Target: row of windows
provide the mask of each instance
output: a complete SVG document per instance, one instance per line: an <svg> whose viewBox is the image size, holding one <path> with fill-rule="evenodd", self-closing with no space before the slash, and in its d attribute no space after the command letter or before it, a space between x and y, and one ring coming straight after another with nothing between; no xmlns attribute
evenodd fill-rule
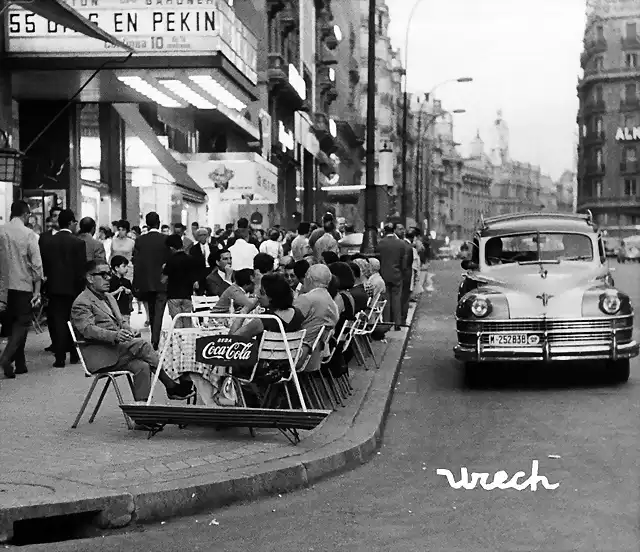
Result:
<svg viewBox="0 0 640 552"><path fill-rule="evenodd" d="M624 178L621 182L624 197L633 197L637 196L640 189L636 178ZM598 198L604 197L603 192L603 183L600 179L590 183L586 183L583 190L586 196Z"/></svg>
<svg viewBox="0 0 640 552"><path fill-rule="evenodd" d="M637 26L637 23L632 21L627 21L625 22L623 38L629 41L639 41ZM597 25L595 29L595 38L597 42L601 42L605 41L604 26L602 25Z"/></svg>
<svg viewBox="0 0 640 552"><path fill-rule="evenodd" d="M620 90L620 101L624 103L631 104L637 103L640 98L640 86L635 82L633 83L625 83ZM604 92L603 85L599 84L594 86L591 93L591 98L594 103L604 103Z"/></svg>
<svg viewBox="0 0 640 552"><path fill-rule="evenodd" d="M621 66L628 69L635 69L640 67L640 55L636 53L623 53L621 59ZM602 55L598 55L593 58L592 65L593 69L599 72L605 71L604 56Z"/></svg>
<svg viewBox="0 0 640 552"><path fill-rule="evenodd" d="M626 146L622 152L622 158L623 162L628 163L632 163L638 161L637 152L637 148L634 146ZM593 152L591 156L591 162L595 163L596 167L601 167L604 163L604 156L602 148L596 148Z"/></svg>
<svg viewBox="0 0 640 552"><path fill-rule="evenodd" d="M640 216L614 213L597 213L594 218L597 225L608 226L606 225L621 226L640 225Z"/></svg>

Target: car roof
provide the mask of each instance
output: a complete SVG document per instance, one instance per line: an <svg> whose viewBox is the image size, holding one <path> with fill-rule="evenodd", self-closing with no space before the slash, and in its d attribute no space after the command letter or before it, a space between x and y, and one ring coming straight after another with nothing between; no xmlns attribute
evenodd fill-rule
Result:
<svg viewBox="0 0 640 552"><path fill-rule="evenodd" d="M524 233L541 231L548 232L568 232L593 233L597 231L591 220L590 214L583 215L579 214L535 213L520 213L489 218L482 221L479 231L481 237L497 236L512 233Z"/></svg>

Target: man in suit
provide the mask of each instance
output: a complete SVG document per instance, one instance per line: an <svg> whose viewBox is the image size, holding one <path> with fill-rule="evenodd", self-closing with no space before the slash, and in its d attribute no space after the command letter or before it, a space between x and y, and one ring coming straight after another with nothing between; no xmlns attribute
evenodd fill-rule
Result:
<svg viewBox="0 0 640 552"><path fill-rule="evenodd" d="M96 230L96 222L90 217L84 217L79 224L79 232L78 237L85 242L86 250L86 258L87 262L94 260L98 262L106 262L106 254L104 246L101 242L93 237Z"/></svg>
<svg viewBox="0 0 640 552"><path fill-rule="evenodd" d="M159 363L159 357L148 342L141 338L139 332L135 331L124 321L114 298L108 293L111 274L110 266L103 262L92 261L86 264L86 289L74 300L71 312L73 326L86 342L81 344L83 356L89 371L93 373L125 370L133 373L134 387L134 400L139 401L147 401L151 388L151 372L155 372ZM166 389L170 400L185 400L195 394L192 383L186 380L179 383L172 379L162 370L159 375L159 379Z"/></svg>
<svg viewBox="0 0 640 552"><path fill-rule="evenodd" d="M407 264L403 273L403 282L401 298L401 324L406 325L411 296L413 279L414 275L413 271L414 253L413 247L408 239L404 225L400 224L396 224L395 229L395 233L401 243L405 246L406 252L405 260Z"/></svg>
<svg viewBox="0 0 640 552"><path fill-rule="evenodd" d="M78 357L73 346L67 325L70 318L72 304L74 300L82 290L84 286L84 269L86 262L86 247L84 242L73 233L77 224L73 211L66 209L60 212L58 221L60 229L50 240L42 252L42 257L44 273L47 279L47 288L49 300L47 314L49 330L52 341L52 346L55 357L54 367L61 368L65 366L66 354L70 352L70 360L72 364L78 362Z"/></svg>
<svg viewBox="0 0 640 552"><path fill-rule="evenodd" d="M133 287L138 297L148 304L152 346L157 350L159 345L162 323L167 302L166 285L162 277L163 266L171 256L171 252L166 243L167 237L160 233L160 216L155 212L149 212L145 218L148 232L138 237L135 242L132 259L134 270Z"/></svg>
<svg viewBox="0 0 640 552"><path fill-rule="evenodd" d="M197 281L198 285L198 294L203 295L205 288L205 281L212 269L209 264L209 259L211 252L211 247L208 242L208 231L204 228L199 228L195 233L196 241L190 248L189 253L197 262L199 266L199 277Z"/></svg>
<svg viewBox="0 0 640 552"><path fill-rule="evenodd" d="M209 257L209 263L212 268L205 281L205 286L204 291L206 295L220 297L225 290L231 285L232 277L232 272L230 267L231 263L231 253L225 249L214 248Z"/></svg>
<svg viewBox="0 0 640 552"><path fill-rule="evenodd" d="M403 284L406 279L408 260L407 261L408 252L407 245L395 233L395 224L387 223L384 227L385 237L378 243L378 250L380 258L380 273L386 285L388 302L385 307L384 318L388 323L395 325L395 329L399 330L402 323L402 298Z"/></svg>

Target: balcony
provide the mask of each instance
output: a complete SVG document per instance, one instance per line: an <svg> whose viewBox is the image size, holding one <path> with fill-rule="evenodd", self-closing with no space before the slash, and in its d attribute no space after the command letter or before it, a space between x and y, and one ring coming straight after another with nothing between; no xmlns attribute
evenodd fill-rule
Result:
<svg viewBox="0 0 640 552"><path fill-rule="evenodd" d="M600 100L587 102L587 103L583 105L582 112L582 116L587 116L596 113L602 113L606 112L606 106L604 100Z"/></svg>
<svg viewBox="0 0 640 552"><path fill-rule="evenodd" d="M337 122L338 132L352 148L360 148L365 142L365 138L366 126L361 116L352 111Z"/></svg>
<svg viewBox="0 0 640 552"><path fill-rule="evenodd" d="M267 75L270 91L281 95L283 99L290 103L291 107L294 111L300 109L303 105L304 100L289 79L289 64L285 62L283 54L273 52L268 55L268 68Z"/></svg>
<svg viewBox="0 0 640 552"><path fill-rule="evenodd" d="M267 11L270 15L272 17L277 13L285 9L287 3L286 0L266 0Z"/></svg>
<svg viewBox="0 0 640 552"><path fill-rule="evenodd" d="M589 59L594 55L600 53L606 52L608 47L607 42L604 38L601 38L593 40L585 41L584 46L584 51L581 57L581 61L583 65Z"/></svg>
<svg viewBox="0 0 640 552"><path fill-rule="evenodd" d="M627 100L621 101L620 106L620 111L635 111L640 110L640 101L636 98L632 98Z"/></svg>
<svg viewBox="0 0 640 552"><path fill-rule="evenodd" d="M318 75L318 86L320 87L320 91L321 95L325 98L328 103L331 103L337 99L338 93L335 82L331 80L328 74L328 70Z"/></svg>
<svg viewBox="0 0 640 552"><path fill-rule="evenodd" d="M323 66L325 67L337 65L338 63L337 53L335 51L331 50L325 46L322 46L322 50L316 54L316 61L319 66Z"/></svg>
<svg viewBox="0 0 640 552"><path fill-rule="evenodd" d="M637 174L639 171L639 166L638 162L632 161L624 161L620 163L620 170L621 174Z"/></svg>
<svg viewBox="0 0 640 552"><path fill-rule="evenodd" d="M621 38L621 45L623 50L640 50L640 39L637 34L630 37L625 37L627 36Z"/></svg>
<svg viewBox="0 0 640 552"><path fill-rule="evenodd" d="M588 163L585 168L585 175L604 175L606 171L606 166L604 163L600 164L594 163Z"/></svg>
<svg viewBox="0 0 640 552"><path fill-rule="evenodd" d="M314 115L313 129L314 133L320 144L320 149L328 155L336 152L338 148L334 137L331 132L329 116L323 112L316 112Z"/></svg>
<svg viewBox="0 0 640 552"><path fill-rule="evenodd" d="M293 0L286 0L284 9L279 12L278 17L281 28L281 32L286 35L296 29L299 25L299 21L298 17L299 11L299 7L297 2Z"/></svg>
<svg viewBox="0 0 640 552"><path fill-rule="evenodd" d="M602 131L600 132L589 132L586 137L583 138L583 143L585 146L599 144L606 142L606 134Z"/></svg>

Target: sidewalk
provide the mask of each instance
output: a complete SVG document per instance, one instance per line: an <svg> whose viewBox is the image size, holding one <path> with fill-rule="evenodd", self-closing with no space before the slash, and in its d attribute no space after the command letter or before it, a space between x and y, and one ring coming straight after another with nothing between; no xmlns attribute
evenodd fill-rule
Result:
<svg viewBox="0 0 640 552"><path fill-rule="evenodd" d="M294 447L276 430L256 429L255 439L243 428L218 431L206 428L168 426L149 441L146 432L128 430L112 389L108 393L94 424L86 423L98 396L96 392L78 428L70 428L91 382L83 373L80 365L68 365L63 369L52 368L53 356L43 350L50 342L48 331L41 334L31 333L27 345L28 373L13 380L0 379L1 431L0 464L0 543L11 541L15 521L78 515L78 523L106 528L122 527L134 522L147 522L217 507L267 494L280 493L307 486L323 478L367 461L377 447L409 331L389 332L387 342L373 343L377 358L382 360L380 371L352 367L354 393L345 407L331 414L327 420L312 432L301 432L302 442ZM135 315L132 325L141 328L145 319ZM161 402L167 399L161 389L156 395ZM410 321L415 312L411 304Z"/></svg>

